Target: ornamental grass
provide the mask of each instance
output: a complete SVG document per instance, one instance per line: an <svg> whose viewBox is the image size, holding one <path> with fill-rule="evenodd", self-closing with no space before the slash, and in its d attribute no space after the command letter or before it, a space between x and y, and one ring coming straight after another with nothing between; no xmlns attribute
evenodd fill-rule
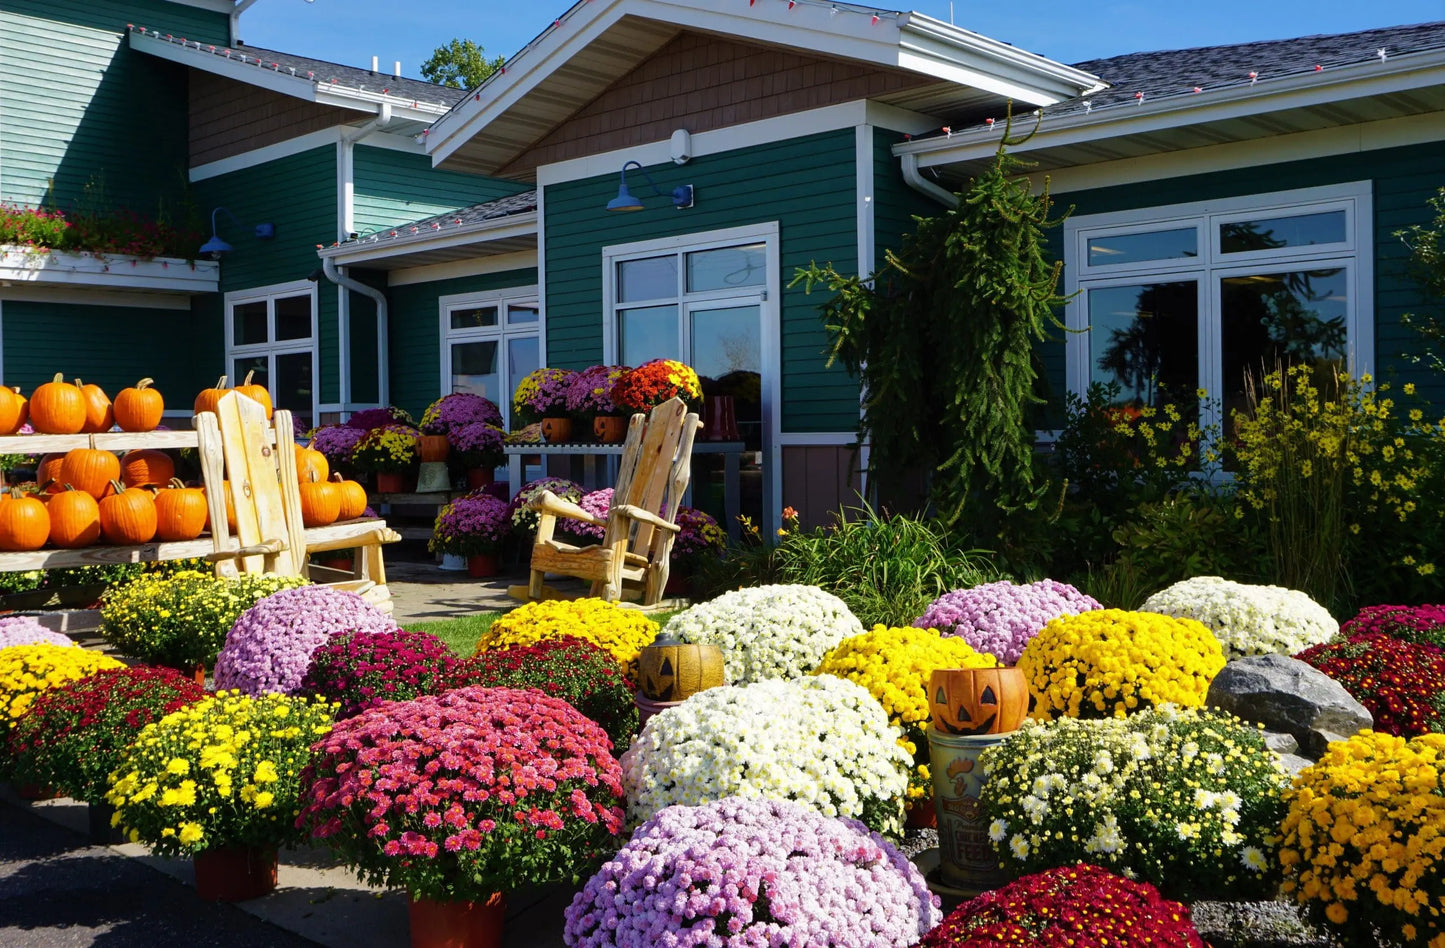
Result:
<svg viewBox="0 0 1445 948"><path fill-rule="evenodd" d="M939 921L938 903L917 868L892 844L856 821L826 818L804 806L778 800L749 800L733 797L695 807L668 807L644 824L573 899L565 913L564 943L575 948L622 948L626 946L837 946L841 948L891 948L912 945Z"/></svg>
<svg viewBox="0 0 1445 948"><path fill-rule="evenodd" d="M657 637L658 625L641 613L597 598L584 598L575 600L552 600L527 603L496 619L477 641L476 652L481 653L503 648L533 645L543 641L567 637L578 638L600 647L612 656L629 682L637 680L637 662L642 648L650 644Z"/></svg>
<svg viewBox="0 0 1445 948"><path fill-rule="evenodd" d="M622 759L631 822L641 823L671 805L695 806L731 796L792 800L812 807L827 816L859 819L871 829L896 837L902 832L902 808L912 763L882 707L861 685L829 675L708 689L652 717Z"/></svg>
<svg viewBox="0 0 1445 948"><path fill-rule="evenodd" d="M306 585L305 578L246 573L233 580L194 570L184 570L169 576L147 573L122 586L110 588L101 602L102 633L119 651L149 663L189 671L198 666L213 667L227 635L241 614L260 600L279 590Z"/></svg>
<svg viewBox="0 0 1445 948"><path fill-rule="evenodd" d="M426 632L391 629L383 631L349 630L333 634L312 652L309 665L300 684L300 691L339 703L338 719L351 717L384 701L412 699L441 692L454 684L458 663L454 653L437 637Z"/></svg>
<svg viewBox="0 0 1445 948"><path fill-rule="evenodd" d="M259 601L236 620L215 663L216 687L254 695L266 693L292 694L300 690L314 651L338 633L369 634L396 631L393 619L354 593L323 585L282 590Z"/></svg>
<svg viewBox="0 0 1445 948"><path fill-rule="evenodd" d="M541 640L533 645L504 647L479 653L463 662L454 675L457 682L468 685L522 689L533 688L553 697L561 698L602 727L610 739L614 757L626 751L638 729L638 711L633 699L633 687L612 655L592 642L571 636Z"/></svg>
<svg viewBox="0 0 1445 948"><path fill-rule="evenodd" d="M1015 873L1027 873L1087 861L1153 884L1171 898L1268 898L1278 877L1273 843L1284 808L1281 795L1289 779L1265 745L1260 730L1226 714L1185 709L1158 709L1122 718L1031 722L980 757L987 776L981 799L1000 860Z"/></svg>
<svg viewBox="0 0 1445 948"><path fill-rule="evenodd" d="M672 617L664 629L666 636L687 643L718 645L723 651L727 680L734 684L748 684L772 678L795 678L811 674L827 652L849 637L863 633L863 627L839 597L811 585L774 585L739 589L694 606Z"/></svg>
<svg viewBox="0 0 1445 948"><path fill-rule="evenodd" d="M41 643L10 646L0 651L0 738L6 738L17 721L29 711L36 700L44 693L105 669L124 667L122 663L105 654L75 647Z"/></svg>
<svg viewBox="0 0 1445 948"><path fill-rule="evenodd" d="M1374 730L1388 734L1407 737L1445 729L1445 651L1432 645L1404 641L1379 633L1359 633L1342 642L1336 641L1312 647L1295 656L1338 682L1372 714Z"/></svg>
<svg viewBox="0 0 1445 948"><path fill-rule="evenodd" d="M867 689L888 714L889 721L899 733L900 744L913 760L907 799L912 801L933 795L929 766L929 747L924 729L930 718L928 687L931 672L941 668L995 668L999 663L992 655L977 652L962 639L942 636L935 630L907 627L894 629L879 624L869 631L846 639L827 653L813 674L846 678Z"/></svg>
<svg viewBox="0 0 1445 948"><path fill-rule="evenodd" d="M18 783L52 787L71 797L94 804L104 802L110 773L119 766L123 754L143 727L205 697L206 691L192 679L171 669L149 666L106 668L40 694L27 714L19 719L9 733L6 748L12 764L9 776Z"/></svg>
<svg viewBox="0 0 1445 948"><path fill-rule="evenodd" d="M1369 730L1330 745L1319 762L1301 772L1286 796L1288 811L1283 822L1280 858L1286 876L1283 889L1341 936L1346 945L1392 945L1435 948L1445 945L1445 793L1445 734L1428 734L1410 740Z"/></svg>
<svg viewBox="0 0 1445 948"><path fill-rule="evenodd" d="M485 901L494 892L553 882L581 882L614 848L623 824L621 775L602 729L560 699L516 689L467 687L409 701L387 703L340 722L315 748L316 756L304 775L303 807L297 822L372 885L405 888L414 899Z"/></svg>
<svg viewBox="0 0 1445 948"><path fill-rule="evenodd" d="M145 842L160 856L188 856L219 847L248 846L272 849L302 837L294 826L299 808L300 774L310 758L310 746L331 730L335 705L310 698L271 694L256 697L222 690L143 728L112 773L106 800L117 810L112 825L120 826L132 842Z"/></svg>
<svg viewBox="0 0 1445 948"><path fill-rule="evenodd" d="M1018 666L1024 673L1036 703L1032 715L1038 718L1123 716L1139 709L1168 703L1191 707L1203 706L1211 680L1225 665L1222 647L1211 631L1198 621L1148 613L1108 609L1054 619L1024 648Z"/></svg>
<svg viewBox="0 0 1445 948"><path fill-rule="evenodd" d="M921 948L993 948L1004 945L1026 948L1084 948L1088 946L1153 946L1157 948L1206 948L1185 905L1162 898L1153 885L1128 879L1100 867L1082 863L1028 875L962 904L919 942Z"/></svg>
<svg viewBox="0 0 1445 948"><path fill-rule="evenodd" d="M1149 597L1140 607L1141 611L1197 620L1209 628L1224 648L1227 659L1269 654L1291 655L1310 646L1326 642L1339 632L1339 625L1327 609L1302 592L1277 586L1243 584L1212 576L1200 576L1175 583Z"/></svg>
<svg viewBox="0 0 1445 948"><path fill-rule="evenodd" d="M974 649L992 654L1004 665L1016 665L1027 643L1050 621L1063 615L1070 615L1103 608L1099 602L1066 583L1045 579L1027 584L1018 584L1005 580L952 591L936 599L912 624L916 627L938 629L943 635L959 637Z"/></svg>

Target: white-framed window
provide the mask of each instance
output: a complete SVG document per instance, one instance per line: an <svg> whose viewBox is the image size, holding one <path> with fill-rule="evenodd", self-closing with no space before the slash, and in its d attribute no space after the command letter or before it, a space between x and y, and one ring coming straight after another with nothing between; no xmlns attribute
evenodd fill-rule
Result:
<svg viewBox="0 0 1445 948"><path fill-rule="evenodd" d="M276 408L290 410L294 415L297 433L302 433L315 425L318 411L317 316L317 284L304 280L234 292L225 294L226 362L231 385L239 385L249 372L253 373L253 384L266 385Z"/></svg>
<svg viewBox="0 0 1445 948"><path fill-rule="evenodd" d="M510 427L511 395L522 378L542 365L544 356L538 291L536 285L485 292L444 296L439 300L442 341L441 394L468 392L486 397L497 404Z"/></svg>
<svg viewBox="0 0 1445 948"><path fill-rule="evenodd" d="M746 448L742 463L741 511L771 523L781 489L781 465L777 453L780 424L779 231L776 221L765 224L698 233L603 248L603 333L605 362L636 366L655 358L675 358L692 366L702 378L705 391L732 396L738 429ZM719 457L694 455L694 500L722 475Z"/></svg>
<svg viewBox="0 0 1445 948"><path fill-rule="evenodd" d="M1068 389L1082 395L1092 383L1117 383L1122 404L1194 403L1193 390L1204 389L1208 396L1200 406L1205 423L1219 424L1245 405L1246 377L1270 371L1278 361L1336 363L1356 374L1371 371L1373 360L1372 186L1369 181L1071 218L1065 222L1066 292L1078 294L1067 308L1068 341Z"/></svg>

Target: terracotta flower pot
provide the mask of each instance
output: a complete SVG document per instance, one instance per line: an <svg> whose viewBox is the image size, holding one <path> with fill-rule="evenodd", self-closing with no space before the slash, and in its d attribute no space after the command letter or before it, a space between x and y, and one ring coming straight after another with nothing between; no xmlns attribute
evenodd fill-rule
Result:
<svg viewBox="0 0 1445 948"><path fill-rule="evenodd" d="M495 554L475 554L467 557L467 570L470 577L477 578L486 578L496 576L499 571L499 557Z"/></svg>
<svg viewBox="0 0 1445 948"><path fill-rule="evenodd" d="M197 894L205 901L242 901L264 896L275 889L277 880L277 854L275 850L264 850L258 847L239 846L208 849L193 856Z"/></svg>
<svg viewBox="0 0 1445 948"><path fill-rule="evenodd" d="M413 474L393 472L375 472L377 493L387 494L408 493L415 487L415 478Z"/></svg>
<svg viewBox="0 0 1445 948"><path fill-rule="evenodd" d="M445 435L421 435L419 439L419 448L421 460L425 462L434 462L445 461L449 453L449 444Z"/></svg>
<svg viewBox="0 0 1445 948"><path fill-rule="evenodd" d="M492 468L473 468L466 471L467 483L469 489L478 489L489 485L494 482L494 473Z"/></svg>
<svg viewBox="0 0 1445 948"><path fill-rule="evenodd" d="M593 419L593 434L599 443L619 443L625 440L629 420L621 416L607 415L609 416L598 416Z"/></svg>
<svg viewBox="0 0 1445 948"><path fill-rule="evenodd" d="M502 943L506 910L505 894L493 893L487 900L474 902L460 901L437 901L412 898L409 902L409 911L412 948L498 948Z"/></svg>

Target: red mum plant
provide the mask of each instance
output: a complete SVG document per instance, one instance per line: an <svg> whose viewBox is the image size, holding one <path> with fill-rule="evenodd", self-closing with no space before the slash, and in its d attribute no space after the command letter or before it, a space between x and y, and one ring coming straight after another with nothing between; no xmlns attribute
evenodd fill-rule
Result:
<svg viewBox="0 0 1445 948"><path fill-rule="evenodd" d="M1342 642L1336 641L1314 646L1295 656L1337 681L1358 701L1370 711L1374 719L1374 730L1397 736L1412 737L1433 731L1445 731L1445 650L1430 645L1404 641L1379 633L1359 633Z"/></svg>
<svg viewBox="0 0 1445 948"><path fill-rule="evenodd" d="M119 766L123 753L144 726L201 699L207 692L192 679L166 667L138 666L106 669L40 694L28 713L19 719L10 731L6 745L12 777L18 782L53 787L76 799L94 803L104 803L109 774Z"/></svg>
<svg viewBox="0 0 1445 948"><path fill-rule="evenodd" d="M638 712L633 700L633 687L612 655L593 643L572 636L564 636L528 646L515 646L480 653L462 663L457 673L460 682L484 687L533 688L566 701L604 729L612 742L614 756L620 757L629 745L638 725Z"/></svg>
<svg viewBox="0 0 1445 948"><path fill-rule="evenodd" d="M1445 648L1445 604L1426 604L1416 606L1394 605L1376 605L1365 607L1352 619L1341 626L1340 634L1346 638L1363 633L1380 633L1402 640Z"/></svg>
<svg viewBox="0 0 1445 948"><path fill-rule="evenodd" d="M699 378L692 368L676 360L658 359L646 363L622 375L613 386L610 394L612 402L621 410L647 412L674 397L680 398L694 409L701 404L702 392Z"/></svg>
<svg viewBox="0 0 1445 948"><path fill-rule="evenodd" d="M1158 948L1206 948L1191 920L1188 907L1163 898L1152 885L1129 880L1097 866L1080 864L1028 875L961 905L920 941L920 948L991 948L1002 945L1047 948L1091 948L1122 945L1149 945Z"/></svg>
<svg viewBox="0 0 1445 948"><path fill-rule="evenodd" d="M296 824L327 845L368 884L406 888L413 898L476 901L520 886L582 880L613 850L624 823L622 775L603 730L564 701L532 691L467 686L438 695L380 705L341 722L313 748L313 759L303 772L302 808Z"/></svg>
<svg viewBox="0 0 1445 948"><path fill-rule="evenodd" d="M340 702L338 717L348 717L388 700L408 700L424 695L436 694L450 686L458 663L454 655L440 639L426 632L397 629L380 633L348 631L335 634L313 652L301 686L302 691Z"/></svg>

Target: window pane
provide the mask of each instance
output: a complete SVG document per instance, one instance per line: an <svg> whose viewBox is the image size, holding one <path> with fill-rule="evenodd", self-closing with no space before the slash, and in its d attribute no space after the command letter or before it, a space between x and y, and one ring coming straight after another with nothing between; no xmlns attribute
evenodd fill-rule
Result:
<svg viewBox="0 0 1445 948"><path fill-rule="evenodd" d="M1223 404L1226 419L1232 417L1234 409L1245 409L1246 373L1258 380L1280 362L1343 366L1346 353L1347 275L1344 267L1326 270L1289 272L1224 278L1220 281L1222 318Z"/></svg>
<svg viewBox="0 0 1445 948"><path fill-rule="evenodd" d="M279 354L275 356L276 378L271 390L276 409L289 409L295 417L296 431L305 431L313 426L312 405L313 395L312 372L312 354L308 352Z"/></svg>
<svg viewBox="0 0 1445 948"><path fill-rule="evenodd" d="M1236 253L1322 244L1342 243L1346 241L1346 212L1342 209L1327 212L1225 223L1220 226L1221 253Z"/></svg>
<svg viewBox="0 0 1445 948"><path fill-rule="evenodd" d="M619 302L676 298L678 294L678 262L675 253L664 256L622 262L617 265L617 297Z"/></svg>
<svg viewBox="0 0 1445 948"><path fill-rule="evenodd" d="M241 385L249 372L253 373L251 383L269 387L268 357L264 355L240 358L234 360L232 368L233 374L229 380L231 385Z"/></svg>
<svg viewBox="0 0 1445 948"><path fill-rule="evenodd" d="M618 312L619 359L622 364L637 366L649 360L658 358L681 359L679 348L678 308L674 305L625 309Z"/></svg>
<svg viewBox="0 0 1445 948"><path fill-rule="evenodd" d="M709 291L746 286L763 285L766 280L766 260L764 243L745 246L695 252L687 254L687 291L692 292Z"/></svg>
<svg viewBox="0 0 1445 948"><path fill-rule="evenodd" d="M534 336L514 336L507 339L507 377L510 388L514 391L518 383L528 374L541 367L538 338ZM510 391L504 399L496 399L506 418L510 419Z"/></svg>
<svg viewBox="0 0 1445 948"><path fill-rule="evenodd" d="M267 303L263 300L235 305L233 309L233 341L235 345L243 345L268 342L267 312Z"/></svg>
<svg viewBox="0 0 1445 948"><path fill-rule="evenodd" d="M1194 403L1193 393L1198 387L1198 295L1195 281L1090 289L1088 295L1090 325L1090 383L1118 384L1121 404L1160 406L1169 401Z"/></svg>
<svg viewBox="0 0 1445 948"><path fill-rule="evenodd" d="M514 305L508 305L508 314L507 318L509 324L521 324L534 323L538 321L539 312L537 307L533 305Z"/></svg>
<svg viewBox="0 0 1445 948"><path fill-rule="evenodd" d="M498 325L497 309L495 305L462 309L454 309L449 312L451 329L457 329L493 327Z"/></svg>
<svg viewBox="0 0 1445 948"><path fill-rule="evenodd" d="M1088 240L1088 265L1093 266L1117 265L1145 261L1198 257L1197 229L1191 227L1178 229L1140 233L1093 237Z"/></svg>
<svg viewBox="0 0 1445 948"><path fill-rule="evenodd" d="M477 394L501 404L509 399L510 393L501 394L497 355L499 342L495 340L488 340L455 344L451 348L451 391Z"/></svg>
<svg viewBox="0 0 1445 948"><path fill-rule="evenodd" d="M752 305L691 311L692 364L701 376L705 396L731 396L734 401L734 413L741 435L751 452L762 448L761 382L761 318L759 305Z"/></svg>
<svg viewBox="0 0 1445 948"><path fill-rule="evenodd" d="M275 300L275 336L276 340L306 339L312 336L311 295L304 296L286 297Z"/></svg>

